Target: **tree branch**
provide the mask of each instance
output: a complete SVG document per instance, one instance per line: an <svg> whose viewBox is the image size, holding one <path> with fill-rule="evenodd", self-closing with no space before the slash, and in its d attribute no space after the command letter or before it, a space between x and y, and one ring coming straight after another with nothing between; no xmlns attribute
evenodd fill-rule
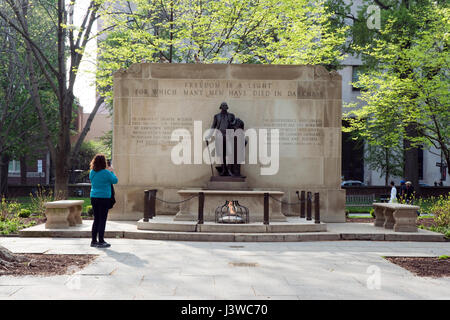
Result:
<svg viewBox="0 0 450 320"><path fill-rule="evenodd" d="M375 3L382 8L382 9L387 10L391 8L391 6L386 5L379 0L374 0Z"/></svg>
<svg viewBox="0 0 450 320"><path fill-rule="evenodd" d="M72 158L76 157L78 154L82 144L86 136L89 131L94 118L103 102L104 102L104 97L100 96L97 100L97 101L93 110L90 114L84 128L83 129L75 145L72 150L71 155Z"/></svg>
<svg viewBox="0 0 450 320"><path fill-rule="evenodd" d="M57 76L57 72L53 67L51 63L49 62L44 54L40 49L29 36L27 31L22 30L11 21L7 16L3 14L1 10L0 11L0 17L5 21L13 28L23 36L26 41L30 43L33 48L38 52L40 56L45 62L48 67L52 72L56 76ZM23 28L23 21L21 21L22 16L15 6L10 4L16 15L20 24L21 24Z"/></svg>
<svg viewBox="0 0 450 320"><path fill-rule="evenodd" d="M30 48L40 68L56 95L58 96L58 91L56 87L44 65L45 64L56 77L58 73L50 63L40 49L28 35L28 30L27 21L23 18L26 14L22 15L18 9L12 4L8 2L12 8L19 22L23 29L22 30L17 26L7 17L0 11L0 17L3 19L24 38L26 43L30 44Z"/></svg>

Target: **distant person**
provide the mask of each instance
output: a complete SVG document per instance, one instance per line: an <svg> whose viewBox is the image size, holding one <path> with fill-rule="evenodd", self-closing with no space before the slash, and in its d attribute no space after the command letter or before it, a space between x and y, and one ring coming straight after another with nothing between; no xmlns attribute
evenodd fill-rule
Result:
<svg viewBox="0 0 450 320"><path fill-rule="evenodd" d="M409 181L407 181L405 185L406 185L405 192L405 199L407 204L413 204L414 198L414 188L411 182Z"/></svg>
<svg viewBox="0 0 450 320"><path fill-rule="evenodd" d="M390 183L391 187L391 191L389 203L396 203L397 201L397 189L396 189L394 181L391 181Z"/></svg>
<svg viewBox="0 0 450 320"><path fill-rule="evenodd" d="M89 177L91 182L91 192L90 194L92 207L94 214L94 221L92 227L92 236L91 247L105 248L110 247L110 244L104 241L104 235L108 211L112 207L111 203L112 193L112 185L117 183L118 179L114 173L112 167L107 165L105 156L101 154L97 154L92 160L90 166L91 169Z"/></svg>
<svg viewBox="0 0 450 320"><path fill-rule="evenodd" d="M405 182L406 181L402 180L400 182L400 189L397 196L400 203L403 203L405 199L406 191L406 187Z"/></svg>

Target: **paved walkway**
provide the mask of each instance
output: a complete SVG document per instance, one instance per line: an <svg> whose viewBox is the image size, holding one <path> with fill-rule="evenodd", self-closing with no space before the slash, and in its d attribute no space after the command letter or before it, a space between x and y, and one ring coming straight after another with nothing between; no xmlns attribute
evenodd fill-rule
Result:
<svg viewBox="0 0 450 320"><path fill-rule="evenodd" d="M12 251L18 253L79 254L99 254L98 258L83 270L77 270L71 275L44 277L20 277L0 276L0 299L224 299L450 299L450 278L420 278L386 260L381 256L436 256L444 254L450 255L450 243L370 241L291 242L287 243L190 242L120 239L108 239L112 246L108 249L90 248L88 239L44 238L12 238L0 238L0 243Z"/></svg>

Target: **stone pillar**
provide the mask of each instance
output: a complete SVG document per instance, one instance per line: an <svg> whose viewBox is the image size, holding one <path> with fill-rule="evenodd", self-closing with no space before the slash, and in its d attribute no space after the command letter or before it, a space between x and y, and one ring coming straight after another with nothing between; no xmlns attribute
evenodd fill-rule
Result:
<svg viewBox="0 0 450 320"><path fill-rule="evenodd" d="M389 229L393 229L395 222L393 214L394 212L394 208L390 207L385 207L384 213L385 217L384 228Z"/></svg>
<svg viewBox="0 0 450 320"><path fill-rule="evenodd" d="M385 219L385 217L384 212L385 208L377 204L373 204L375 216L374 226L377 227L384 227Z"/></svg>
<svg viewBox="0 0 450 320"><path fill-rule="evenodd" d="M70 209L68 208L47 208L45 213L47 220L45 226L46 229L59 229L68 228L69 226L69 220L68 220L70 213Z"/></svg>
<svg viewBox="0 0 450 320"><path fill-rule="evenodd" d="M417 228L416 223L418 215L417 214L418 206L410 206L414 208L398 208L394 211L393 215L395 219L395 223L393 229L398 232L417 232Z"/></svg>

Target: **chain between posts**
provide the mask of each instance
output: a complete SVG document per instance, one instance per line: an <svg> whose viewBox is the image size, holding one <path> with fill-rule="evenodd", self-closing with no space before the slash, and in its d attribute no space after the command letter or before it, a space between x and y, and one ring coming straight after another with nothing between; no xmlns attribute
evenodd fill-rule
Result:
<svg viewBox="0 0 450 320"><path fill-rule="evenodd" d="M154 197L155 199L164 203L171 204L180 204L188 201L199 196L198 194L196 195L195 195L187 199L186 199L179 201L169 201L165 200L155 197Z"/></svg>
<svg viewBox="0 0 450 320"><path fill-rule="evenodd" d="M156 196L157 189L153 189L149 190L145 190L144 207L144 221L147 222L151 219L156 216L156 200L169 204L180 204L191 200L199 196L198 221L199 224L203 224L204 219L203 215L204 203L204 193L202 192L180 201L169 201L158 198ZM264 193L264 217L263 221L267 226L269 223L269 197L282 204L289 205L300 205L300 218L305 218L305 202L306 204L306 220L312 220L312 201L313 197L311 192L306 192L306 200L305 197L305 191L301 191L301 196L298 190L296 191L299 201L297 202L287 202L278 199L268 193ZM315 223L320 223L319 193L314 193L314 210L315 208L314 217Z"/></svg>
<svg viewBox="0 0 450 320"><path fill-rule="evenodd" d="M169 204L180 204L188 201L200 196L200 194L193 195L192 197L179 201L169 201L161 199L157 197L156 196L157 189L151 189L149 190L145 190L144 193L144 222L148 222L150 218L151 219L156 216L156 200Z"/></svg>
<svg viewBox="0 0 450 320"><path fill-rule="evenodd" d="M286 205L298 205L305 201L300 200L297 202L295 202L291 203L280 200L276 198L269 194L269 197L278 202Z"/></svg>
<svg viewBox="0 0 450 320"><path fill-rule="evenodd" d="M272 198L274 200L282 204L291 206L292 205L300 205L300 218L306 218L306 220L312 220L312 202L314 198L314 217L315 223L320 223L320 206L319 193L314 193L314 197L312 192L306 192L302 190L300 194L299 191L296 192L299 201L295 202L288 202L280 200L276 198L268 193L268 197ZM265 210L268 211L268 205L265 204ZM264 220L266 221L268 225L268 221ZM305 207L306 204L306 209Z"/></svg>

